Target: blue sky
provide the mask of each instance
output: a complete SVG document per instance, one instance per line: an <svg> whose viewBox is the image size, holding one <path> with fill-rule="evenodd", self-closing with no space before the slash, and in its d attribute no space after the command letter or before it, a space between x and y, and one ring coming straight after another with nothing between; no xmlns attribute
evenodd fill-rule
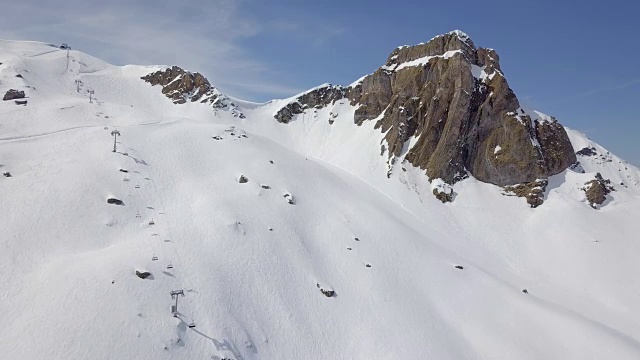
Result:
<svg viewBox="0 0 640 360"><path fill-rule="evenodd" d="M523 104L555 116L565 125L585 132L593 139L634 164L640 165L640 147L636 139L640 134L640 66L636 63L640 53L640 23L637 19L640 5L630 1L474 1L436 2L414 1L292 1L216 0L177 1L161 0L123 1L70 0L54 5L49 1L35 0L5 3L0 18L0 38L38 40L56 43L67 42L75 48L116 64L129 63L179 65L205 74L213 84L232 95L255 101L286 97L322 83L347 84L382 65L391 51L399 45L419 43L454 29L461 29L471 36L476 46L494 48L500 55L502 68L511 86Z"/></svg>

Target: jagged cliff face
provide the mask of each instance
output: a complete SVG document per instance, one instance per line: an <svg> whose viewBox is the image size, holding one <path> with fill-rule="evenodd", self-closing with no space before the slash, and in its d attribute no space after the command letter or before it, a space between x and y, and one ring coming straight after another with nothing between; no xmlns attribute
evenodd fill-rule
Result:
<svg viewBox="0 0 640 360"><path fill-rule="evenodd" d="M375 121L375 127L384 133L382 155L387 157L390 165L399 160L408 162L424 170L430 179L441 179L450 185L470 174L482 181L502 186L532 182L559 173L577 161L565 129L552 117L521 107L516 96L510 88L500 67L498 54L493 49L477 48L467 35L459 31L454 31L415 46L403 46L395 49L382 67L348 87L325 85L309 90L277 111L274 116L280 123L288 123L298 114L312 108L321 108L342 99L348 99L356 109L353 120L358 126L367 121ZM149 84L162 86L162 92L176 104L191 102L210 103L214 108L230 110L237 117L244 118L244 114L234 102L215 88L200 73L191 73L175 66L143 77ZM413 145L408 151L405 145L410 139Z"/></svg>
<svg viewBox="0 0 640 360"><path fill-rule="evenodd" d="M508 185L532 181L559 173L575 162L576 158L565 130L554 118L521 107L516 96L510 88L501 70L497 53L493 49L476 48L470 38L462 32L455 31L435 38L424 44L400 47L391 52L384 66L347 88L327 85L308 92L279 111L275 116L278 121L286 123L295 115L308 108L325 106L339 99L348 98L357 108L354 117L355 124L376 120L375 126L385 133L385 151L391 162L401 157L405 143L413 137L418 139L403 159L425 170L430 179L440 178L449 183L465 178L467 171L479 180L499 185Z"/></svg>
<svg viewBox="0 0 640 360"><path fill-rule="evenodd" d="M241 118L245 117L237 105L227 96L211 85L207 79L200 73L191 73L177 66L174 66L170 68L152 73L142 77L143 80L149 83L153 86L160 85L163 93L176 104L184 104L188 102L194 102L209 103L216 109L221 109L231 111L234 116Z"/></svg>

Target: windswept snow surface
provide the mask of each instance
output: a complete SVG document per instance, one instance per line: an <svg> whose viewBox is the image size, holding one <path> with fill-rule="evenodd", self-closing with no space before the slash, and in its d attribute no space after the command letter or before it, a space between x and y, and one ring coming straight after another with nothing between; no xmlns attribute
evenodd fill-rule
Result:
<svg viewBox="0 0 640 360"><path fill-rule="evenodd" d="M379 156L382 135L369 121L358 127L353 122L353 107L346 101L295 116L289 124L278 124L272 116L284 99L263 104L239 103L248 118L238 119L203 104L174 105L156 89L138 78L156 67L114 66L73 50L67 67L66 52L41 43L1 41L0 46L0 91L13 87L28 92L28 106L0 102L0 170L12 172L13 178L0 177L0 249L3 325L0 329L0 354L7 359L505 359L640 359L640 281L637 276L640 190L639 171L576 132L568 130L576 149L592 145L612 162L580 158L586 173L568 170L550 179L544 206L531 210L522 198L503 196L499 188L470 178L455 184L456 201L442 205L433 195L424 172L398 160L388 179L386 157ZM624 180L601 210L591 209L579 188L598 172L616 184ZM177 318L172 316L170 291L182 289ZM112 152L114 128L120 131L117 154ZM108 196L123 200L124 206L106 204ZM134 271L147 270L153 275L142 281ZM318 288L335 290L333 298L325 297ZM89 103L88 89L95 90L95 102ZM250 180L246 183L236 181L242 175ZM338 114L331 126L330 113Z"/></svg>

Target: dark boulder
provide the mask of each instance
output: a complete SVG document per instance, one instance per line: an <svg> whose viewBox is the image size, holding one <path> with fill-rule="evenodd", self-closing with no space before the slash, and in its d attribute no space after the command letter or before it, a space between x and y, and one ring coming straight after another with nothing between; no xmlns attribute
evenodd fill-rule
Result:
<svg viewBox="0 0 640 360"><path fill-rule="evenodd" d="M239 179L238 177L238 182L241 183L247 183L249 181L248 178L243 175L240 175Z"/></svg>
<svg viewBox="0 0 640 360"><path fill-rule="evenodd" d="M321 287L320 291L327 297L333 297L335 296L335 292L334 290L322 289Z"/></svg>
<svg viewBox="0 0 640 360"><path fill-rule="evenodd" d="M325 295L327 297L331 297L335 296L335 291L331 289L325 289L321 287L319 283L316 283L317 288L321 291L321 293Z"/></svg>
<svg viewBox="0 0 640 360"><path fill-rule="evenodd" d="M123 205L124 205L123 201L119 199L115 198L108 198L107 201L108 204Z"/></svg>
<svg viewBox="0 0 640 360"><path fill-rule="evenodd" d="M9 89L5 94L3 98L4 101L11 100L26 98L24 97L26 96L24 91L20 91L15 89Z"/></svg>
<svg viewBox="0 0 640 360"><path fill-rule="evenodd" d="M600 173L597 173L594 180L587 182L582 190L585 192L587 200L591 206L595 209L597 209L597 205L603 204L608 194L615 190L611 183L610 179L604 179Z"/></svg>
<svg viewBox="0 0 640 360"><path fill-rule="evenodd" d="M145 279L151 276L151 272L141 271L136 270L136 274L139 278L144 279Z"/></svg>
<svg viewBox="0 0 640 360"><path fill-rule="evenodd" d="M578 155L583 156L593 156L597 155L597 153L595 147L585 147L575 153Z"/></svg>
<svg viewBox="0 0 640 360"><path fill-rule="evenodd" d="M439 200L443 203L450 202L454 201L453 200L453 192L447 192L434 188L432 191L433 195Z"/></svg>
<svg viewBox="0 0 640 360"><path fill-rule="evenodd" d="M295 203L293 195L287 193L283 195L283 196L289 204L294 205Z"/></svg>
<svg viewBox="0 0 640 360"><path fill-rule="evenodd" d="M8 172L3 172L3 176L6 177L12 177L11 173L7 171Z"/></svg>

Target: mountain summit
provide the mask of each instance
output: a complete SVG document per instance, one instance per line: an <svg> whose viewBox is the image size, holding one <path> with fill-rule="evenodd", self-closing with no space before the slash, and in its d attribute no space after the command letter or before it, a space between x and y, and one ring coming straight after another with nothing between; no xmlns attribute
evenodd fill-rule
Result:
<svg viewBox="0 0 640 360"><path fill-rule="evenodd" d="M565 129L552 117L521 107L517 97L510 88L500 67L498 54L492 49L476 48L470 37L461 31L457 30L435 37L424 44L398 47L391 53L383 66L346 88L326 86L309 92L299 97L275 116L280 122L288 122L293 114L300 113L307 108L324 106L346 97L357 108L352 120L358 124L371 120L385 134L381 152L387 155L391 164L398 160L405 161L426 171L430 179L441 179L452 184L470 174L479 180L501 186L527 182L557 174L577 161Z"/></svg>

